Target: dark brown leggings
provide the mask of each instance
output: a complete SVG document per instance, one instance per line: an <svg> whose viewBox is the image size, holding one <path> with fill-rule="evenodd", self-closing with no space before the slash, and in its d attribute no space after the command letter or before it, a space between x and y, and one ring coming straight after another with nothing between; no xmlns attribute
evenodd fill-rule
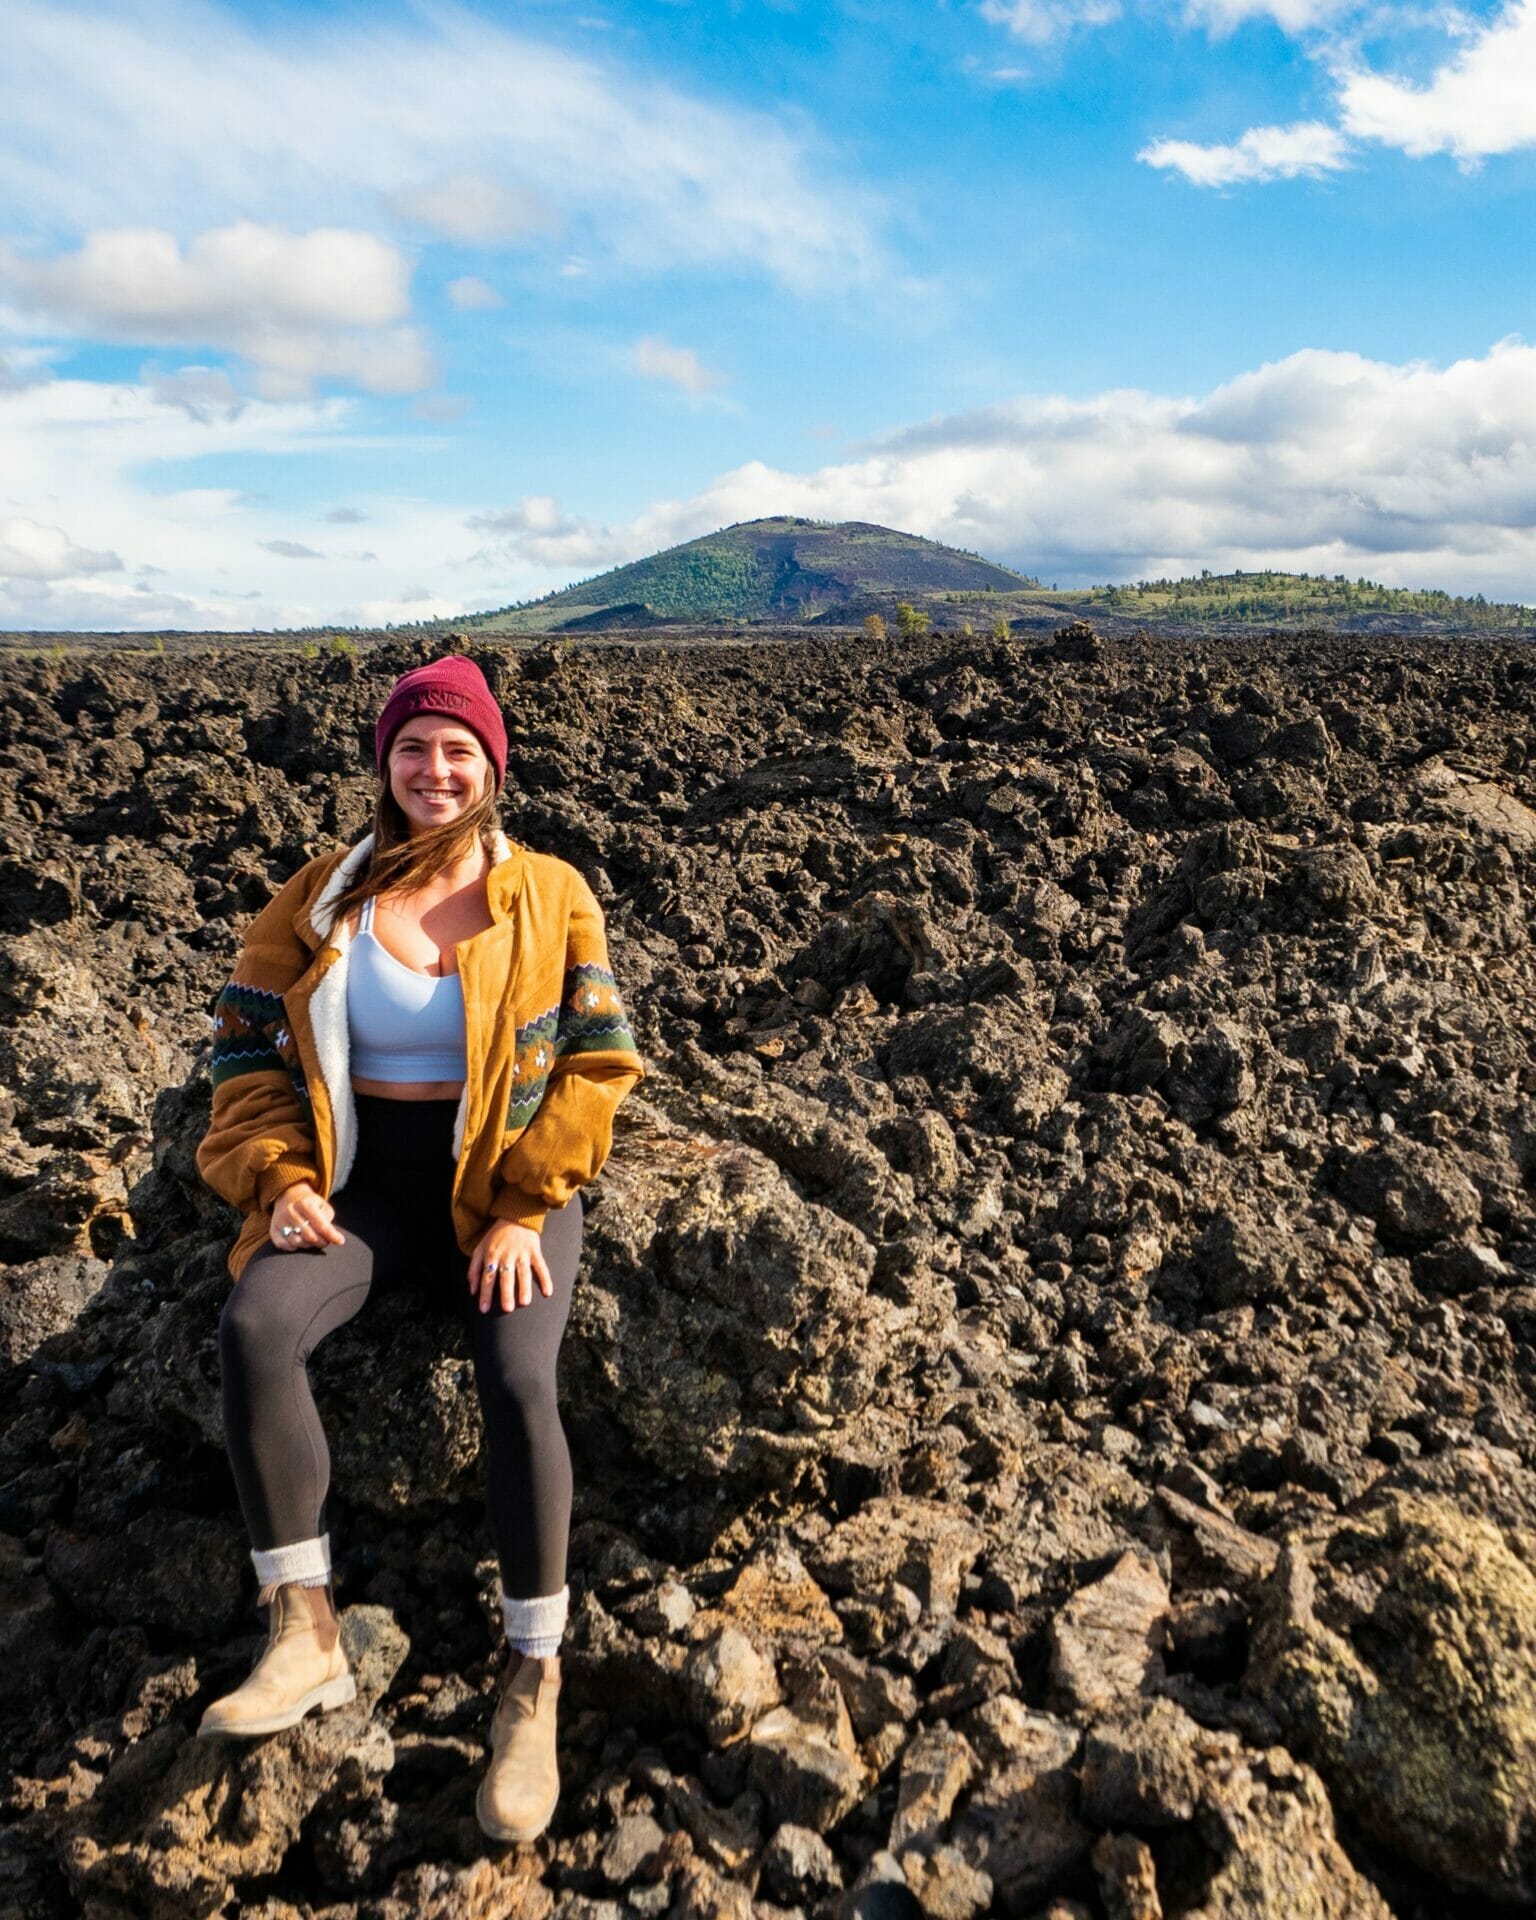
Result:
<svg viewBox="0 0 1536 1920"><path fill-rule="evenodd" d="M322 1339L361 1311L374 1287L410 1286L466 1321L484 1427L488 1509L506 1596L519 1599L556 1593L565 1585L572 1488L570 1456L556 1401L556 1364L580 1257L584 1214L579 1194L546 1217L541 1246L555 1290L547 1298L534 1283L531 1305L504 1312L497 1296L484 1314L467 1290L469 1257L457 1245L449 1214L455 1101L402 1101L357 1095L358 1149L351 1177L332 1202L345 1243L285 1253L267 1244L250 1259L224 1306L219 1328L224 1431L251 1544L262 1551L319 1536L330 1475L329 1450L310 1389L306 1361Z"/></svg>

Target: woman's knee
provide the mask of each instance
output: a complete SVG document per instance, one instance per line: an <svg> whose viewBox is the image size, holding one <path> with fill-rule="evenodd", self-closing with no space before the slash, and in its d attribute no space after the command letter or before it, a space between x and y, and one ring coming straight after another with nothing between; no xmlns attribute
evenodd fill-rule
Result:
<svg viewBox="0 0 1536 1920"><path fill-rule="evenodd" d="M354 1238L343 1248L331 1247L299 1253L280 1253L264 1249L253 1257L227 1297L220 1318L220 1349L231 1361L307 1362L316 1344L360 1311L370 1292L371 1254Z"/></svg>
<svg viewBox="0 0 1536 1920"><path fill-rule="evenodd" d="M292 1289L262 1284L265 1277L253 1261L226 1299L219 1320L219 1349L224 1365L235 1364L246 1370L264 1364L292 1365L302 1330L296 1310L300 1305Z"/></svg>
<svg viewBox="0 0 1536 1920"><path fill-rule="evenodd" d="M483 1356L478 1373L480 1391L489 1411L493 1407L532 1430L558 1419L555 1365L552 1357L508 1345Z"/></svg>

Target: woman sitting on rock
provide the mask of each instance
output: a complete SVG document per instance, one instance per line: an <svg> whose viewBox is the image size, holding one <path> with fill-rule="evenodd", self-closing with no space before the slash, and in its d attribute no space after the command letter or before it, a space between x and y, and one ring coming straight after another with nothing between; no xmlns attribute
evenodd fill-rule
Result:
<svg viewBox="0 0 1536 1920"><path fill-rule="evenodd" d="M562 859L508 843L496 820L508 749L503 718L478 667L454 656L409 672L394 685L376 725L380 787L371 836L309 862L255 919L215 1015L212 1122L197 1155L202 1178L248 1216L228 1260L236 1283L220 1319L222 1406L227 1443L269 1624L269 1643L246 1682L204 1713L200 1736L262 1736L355 1697L334 1606L324 1509L330 1460L305 1369L316 1344L362 1309L372 1288L407 1280L432 1302L457 1301L465 1317L484 1423L490 1520L500 1565L509 1665L476 1804L482 1829L498 1840L532 1840L547 1827L558 1797L555 1733L571 1492L570 1458L556 1403L556 1361L579 1261L584 1216L578 1189L598 1175L610 1148L615 1109L644 1074L607 957L601 908L579 873Z"/></svg>

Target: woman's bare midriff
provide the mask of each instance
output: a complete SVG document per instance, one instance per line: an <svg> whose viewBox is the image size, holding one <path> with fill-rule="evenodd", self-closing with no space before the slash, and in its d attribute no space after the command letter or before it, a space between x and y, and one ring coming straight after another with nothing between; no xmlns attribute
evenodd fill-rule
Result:
<svg viewBox="0 0 1536 1920"><path fill-rule="evenodd" d="M365 1095L405 1101L459 1099L463 1089L463 1082L433 1082L429 1083L387 1082L352 1075L351 1084L354 1092Z"/></svg>

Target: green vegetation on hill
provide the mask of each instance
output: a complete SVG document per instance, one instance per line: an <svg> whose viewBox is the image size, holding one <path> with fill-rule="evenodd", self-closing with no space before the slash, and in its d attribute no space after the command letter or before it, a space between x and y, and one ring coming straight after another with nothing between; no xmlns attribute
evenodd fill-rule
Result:
<svg viewBox="0 0 1536 1920"><path fill-rule="evenodd" d="M588 622L606 608L643 607L654 619L674 621L763 620L794 622L816 617L872 594L889 593L909 598L956 590L971 592L1028 588L1039 583L969 552L870 523L829 523L784 516L737 524L587 580L540 599L455 623L482 632L548 630L578 619Z"/></svg>
<svg viewBox="0 0 1536 1920"><path fill-rule="evenodd" d="M1536 632L1536 607L1488 601L1484 596L1456 597L1439 590L1398 589L1365 580L1241 569L1230 574L1154 580L1077 589L1041 588L1005 593L946 593L927 598L938 626L953 627L983 621L990 627L1000 619L1039 630L1060 619L1085 618L1111 630L1141 626L1151 630L1197 625L1231 628L1454 631Z"/></svg>
<svg viewBox="0 0 1536 1920"><path fill-rule="evenodd" d="M1360 578L1239 570L1222 576L1203 571L1198 578L1143 580L1132 585L1093 587L1082 596L1082 605L1140 618L1155 616L1183 621L1209 621L1221 624L1264 624L1310 617L1341 619L1370 614L1426 617L1456 628L1536 628L1536 608L1488 602L1484 596L1458 597L1439 590L1392 588Z"/></svg>
<svg viewBox="0 0 1536 1920"><path fill-rule="evenodd" d="M415 631L471 631L486 637L525 633L626 631L664 624L859 627L873 619L905 632L916 618L941 629L1044 631L1077 617L1097 621L1106 631L1207 626L1229 628L1536 632L1536 608L1431 590L1392 588L1367 580L1260 569L1062 590L954 547L868 522L832 523L782 516L735 524L532 601L467 618L422 623Z"/></svg>
<svg viewBox="0 0 1536 1920"><path fill-rule="evenodd" d="M630 565L576 587L544 604L599 607L616 601L644 604L660 617L678 619L707 619L727 616L750 617L748 610L766 609L772 590L773 570L751 549L722 542L701 542Z"/></svg>

